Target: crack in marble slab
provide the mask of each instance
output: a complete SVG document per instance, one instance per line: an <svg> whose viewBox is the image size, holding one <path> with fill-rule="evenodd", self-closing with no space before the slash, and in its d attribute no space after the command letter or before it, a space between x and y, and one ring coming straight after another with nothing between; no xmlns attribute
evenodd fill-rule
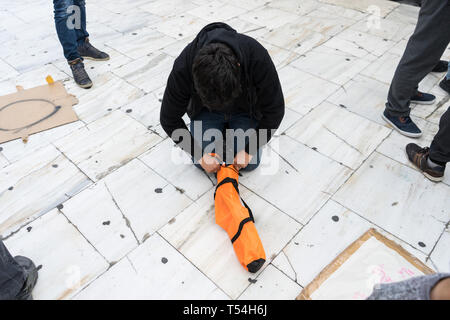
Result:
<svg viewBox="0 0 450 320"><path fill-rule="evenodd" d="M106 189L110 195L112 200L114 204L122 215L127 227L129 228L133 235L139 247L140 243L133 229L129 220L125 215L121 208L119 206L117 202L111 192L105 180L104 183Z"/></svg>

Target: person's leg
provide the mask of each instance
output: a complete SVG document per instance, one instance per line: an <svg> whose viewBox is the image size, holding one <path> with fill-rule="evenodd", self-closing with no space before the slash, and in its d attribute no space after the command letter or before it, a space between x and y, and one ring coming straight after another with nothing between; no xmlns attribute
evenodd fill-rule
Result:
<svg viewBox="0 0 450 320"><path fill-rule="evenodd" d="M238 152L244 150L246 145L249 141L250 130L256 130L258 123L255 119L251 118L248 114L244 113L238 113L240 114L231 115L228 124L228 129L230 129L230 137L227 135L226 145L227 163L233 163L234 158ZM261 161L262 150L260 148L256 155L252 159L248 166L240 171L247 171L247 172L255 170L259 165Z"/></svg>
<svg viewBox="0 0 450 320"><path fill-rule="evenodd" d="M69 61L73 61L82 58L78 52L77 47L77 38L76 27L78 26L77 17L77 10L72 10L74 5L74 0L53 0L54 10L54 18L58 37L63 48L65 58Z"/></svg>
<svg viewBox="0 0 450 320"><path fill-rule="evenodd" d="M450 94L450 60L448 63L447 73L443 80L439 83L440 88L441 88L449 94Z"/></svg>
<svg viewBox="0 0 450 320"><path fill-rule="evenodd" d="M448 69L446 77L446 80L450 80L450 60L448 63Z"/></svg>
<svg viewBox="0 0 450 320"><path fill-rule="evenodd" d="M439 182L444 180L446 165L450 160L450 107L442 116L440 120L439 129L438 133L436 134L430 147L422 147L416 144L411 143L406 146L406 153L410 161L429 179L435 182Z"/></svg>
<svg viewBox="0 0 450 320"><path fill-rule="evenodd" d="M79 9L80 15L80 21L79 28L76 28L77 46L78 52L81 57L97 61L105 61L110 59L109 55L103 51L99 50L92 45L89 40L89 34L87 31L86 19L86 15L85 0L73 0L75 4Z"/></svg>
<svg viewBox="0 0 450 320"><path fill-rule="evenodd" d="M439 131L435 136L433 141L430 147L430 159L434 162L438 164L444 164L450 162L450 107L441 117L439 125Z"/></svg>
<svg viewBox="0 0 450 320"><path fill-rule="evenodd" d="M16 299L23 287L26 279L24 270L15 260L11 255L5 246L2 240L0 240L0 300L9 300Z"/></svg>
<svg viewBox="0 0 450 320"><path fill-rule="evenodd" d="M88 31L87 33L86 16L85 0L74 0L74 4L79 7L80 17L80 28L75 29L76 33L77 41L78 46L82 45L89 36Z"/></svg>
<svg viewBox="0 0 450 320"><path fill-rule="evenodd" d="M201 145L203 153L216 153L219 157L223 159L223 132L226 124L224 115L216 112L211 112L204 110L192 119L190 125L190 131L195 140ZM200 165L193 160L196 167L203 169Z"/></svg>
<svg viewBox="0 0 450 320"><path fill-rule="evenodd" d="M413 34L409 40L407 46L393 78L388 96L388 101L386 105L386 112L389 116L398 117L408 117L410 113L410 98L415 95L419 82L431 71L440 59L450 41L450 33L441 30L450 30L450 7L446 1L423 0L416 28Z"/></svg>

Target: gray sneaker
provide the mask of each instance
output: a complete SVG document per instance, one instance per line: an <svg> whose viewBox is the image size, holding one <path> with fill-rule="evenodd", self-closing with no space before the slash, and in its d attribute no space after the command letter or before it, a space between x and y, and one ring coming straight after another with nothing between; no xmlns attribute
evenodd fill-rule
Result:
<svg viewBox="0 0 450 320"><path fill-rule="evenodd" d="M82 45L78 46L78 51L81 56L81 57L86 58L92 60L101 61L105 61L110 59L109 55L106 53L99 50L90 44L89 39L90 38L86 38L84 43Z"/></svg>
<svg viewBox="0 0 450 320"><path fill-rule="evenodd" d="M69 61L69 65L72 71L73 77L75 82L81 87L87 89L91 88L93 84L86 71L83 64L82 60L78 58L72 61Z"/></svg>
<svg viewBox="0 0 450 320"><path fill-rule="evenodd" d="M15 261L23 268L25 276L25 281L23 286L16 298L19 300L32 300L32 292L35 286L38 279L38 270L32 260L26 257L20 256L15 256Z"/></svg>

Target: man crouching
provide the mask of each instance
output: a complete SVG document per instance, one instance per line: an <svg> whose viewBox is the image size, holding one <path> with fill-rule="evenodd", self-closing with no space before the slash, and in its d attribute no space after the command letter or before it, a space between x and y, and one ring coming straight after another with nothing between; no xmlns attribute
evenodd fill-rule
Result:
<svg viewBox="0 0 450 320"><path fill-rule="evenodd" d="M257 168L261 160L261 148L269 141L281 122L284 115L284 98L276 69L266 49L253 38L240 34L224 23L214 23L205 27L197 36L182 52L175 62L169 77L162 103L160 121L164 130L180 147L191 155L195 164L209 173L217 172L223 162L234 165L239 170L251 171ZM189 132L182 118L186 112L191 120Z"/></svg>

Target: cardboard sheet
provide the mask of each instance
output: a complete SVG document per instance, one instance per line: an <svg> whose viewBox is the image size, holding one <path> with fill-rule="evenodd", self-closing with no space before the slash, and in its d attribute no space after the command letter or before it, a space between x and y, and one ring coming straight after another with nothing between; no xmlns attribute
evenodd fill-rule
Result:
<svg viewBox="0 0 450 320"><path fill-rule="evenodd" d="M79 120L76 114L71 107L79 102L73 95L69 95L60 81L49 84L25 90L18 86L18 92L0 97L0 143L5 142L19 138L26 139L29 135L56 127Z"/></svg>
<svg viewBox="0 0 450 320"><path fill-rule="evenodd" d="M417 276L434 273L435 272L394 242L388 239L373 229L371 229L346 249L311 282L301 293L297 298L299 300L358 300L365 299L372 293L374 285L381 283L388 283L402 281Z"/></svg>

